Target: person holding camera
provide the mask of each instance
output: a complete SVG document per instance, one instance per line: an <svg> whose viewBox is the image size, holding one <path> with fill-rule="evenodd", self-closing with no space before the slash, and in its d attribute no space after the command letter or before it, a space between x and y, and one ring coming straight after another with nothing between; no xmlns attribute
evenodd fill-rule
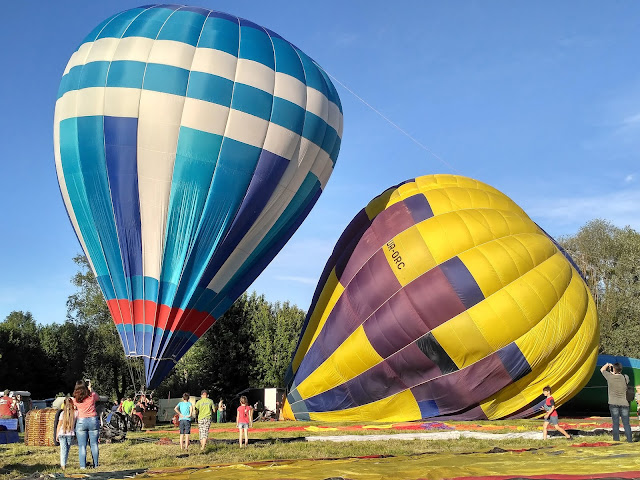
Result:
<svg viewBox="0 0 640 480"><path fill-rule="evenodd" d="M609 363L605 363L600 370L607 382L608 388L608 402L612 420L612 432L614 441L620 441L619 427L620 419L622 419L627 443L633 441L632 437L629 414L629 403L626 398L627 386L629 382L629 377L622 374L622 365L617 362L613 364Z"/></svg>
<svg viewBox="0 0 640 480"><path fill-rule="evenodd" d="M93 461L93 466L97 469L99 452L98 441L100 425L99 417L96 408L96 402L100 400L96 392L92 391L90 380L80 380L76 382L72 399L74 405L78 413L75 429L79 450L79 461L81 470L86 468L86 451L87 443L89 443Z"/></svg>

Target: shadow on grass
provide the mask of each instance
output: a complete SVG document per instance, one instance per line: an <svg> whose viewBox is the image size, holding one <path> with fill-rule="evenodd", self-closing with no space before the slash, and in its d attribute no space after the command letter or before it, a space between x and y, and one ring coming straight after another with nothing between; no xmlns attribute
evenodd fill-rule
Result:
<svg viewBox="0 0 640 480"><path fill-rule="evenodd" d="M18 480L36 480L45 479L50 480L53 475L50 473L41 473L47 469L51 469L52 465L38 464L30 465L16 464L7 464L0 471L0 473L7 474L14 474L25 475L20 477L14 477ZM132 478L144 472L148 469L143 469L134 469L118 471L97 471L90 469L82 471L82 476L87 480L106 480L111 479L116 480L120 480L128 478ZM67 478L61 473L56 473L55 478ZM69 475L72 477L77 477L77 472Z"/></svg>

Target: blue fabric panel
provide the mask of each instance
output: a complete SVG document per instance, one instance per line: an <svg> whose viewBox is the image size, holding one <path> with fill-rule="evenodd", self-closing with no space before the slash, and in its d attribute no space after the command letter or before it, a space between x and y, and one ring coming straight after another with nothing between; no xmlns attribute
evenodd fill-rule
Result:
<svg viewBox="0 0 640 480"><path fill-rule="evenodd" d="M338 107L340 112L342 113L342 108L338 93L326 72L320 68L315 65L323 79L327 90L325 94L326 94L327 98Z"/></svg>
<svg viewBox="0 0 640 480"><path fill-rule="evenodd" d="M145 10L144 8L134 8L129 10L122 12L116 16L112 17L113 18L99 33L96 39L105 38L121 38L127 28L135 18Z"/></svg>
<svg viewBox="0 0 640 480"><path fill-rule="evenodd" d="M180 130L174 167L167 221L167 231L161 278L162 282L171 282L175 287L180 281L183 266L191 244L195 237L216 165L222 144L221 136L188 128L183 126ZM173 305L173 293L164 288L160 303L167 305Z"/></svg>
<svg viewBox="0 0 640 480"><path fill-rule="evenodd" d="M205 22L198 44L198 48L209 48L219 50L230 54L237 58L239 47L239 29L238 18L227 16L222 17L210 15Z"/></svg>
<svg viewBox="0 0 640 480"><path fill-rule="evenodd" d="M290 403L290 406L297 420L298 418L299 420L299 414L303 414L308 413L308 410L305 401L302 400L295 403Z"/></svg>
<svg viewBox="0 0 640 480"><path fill-rule="evenodd" d="M100 23L85 37L80 45L85 44L83 43L91 42L95 41L98 36L106 26L115 21L117 22L117 18L126 13L127 12L121 12L111 16Z"/></svg>
<svg viewBox="0 0 640 480"><path fill-rule="evenodd" d="M186 308L187 299L191 296L211 258L211 253L226 234L244 197L260 156L261 149L229 138L225 138L220 149L220 156L216 167L197 236L193 244L193 248L186 263L176 298L184 300L184 304L176 303L172 306Z"/></svg>
<svg viewBox="0 0 640 480"><path fill-rule="evenodd" d="M62 168L72 208L97 276L104 285L103 291L108 299L116 298L116 294L113 288L106 288L111 282L109 272L98 234L95 228L86 188L84 181L78 139L79 133L78 124L79 118L70 118L60 122L60 150Z"/></svg>
<svg viewBox="0 0 640 480"><path fill-rule="evenodd" d="M296 51L291 45L290 43L278 37L274 37L272 32L270 32L272 39L275 56L275 71L289 75L297 79L304 84L306 84L304 68Z"/></svg>
<svg viewBox="0 0 640 480"><path fill-rule="evenodd" d="M268 121L270 119L273 102L273 95L269 93L251 86L236 82L231 105L231 108L250 114Z"/></svg>
<svg viewBox="0 0 640 480"><path fill-rule="evenodd" d="M246 195L226 236L205 270L199 284L201 288L206 287L210 279L214 277L216 273L249 230L263 210L273 193L290 161L263 149L255 171L248 188Z"/></svg>
<svg viewBox="0 0 640 480"><path fill-rule="evenodd" d="M181 96L185 96L189 77L189 71L181 68L165 65L151 63L147 65L143 88L147 90L162 92Z"/></svg>
<svg viewBox="0 0 640 480"><path fill-rule="evenodd" d="M123 331L120 337L124 339L125 351L125 355L129 356L133 355L134 356L138 354L135 347L136 346L135 335L133 327L131 324L120 324ZM128 344L128 348L126 347Z"/></svg>
<svg viewBox="0 0 640 480"><path fill-rule="evenodd" d="M216 297L217 293L205 287L197 286L192 295L192 300L189 304L188 308L194 309L194 310L202 312L206 312L207 306L214 301L215 296Z"/></svg>
<svg viewBox="0 0 640 480"><path fill-rule="evenodd" d="M429 218L433 217L433 212L430 206L426 197L422 194L419 194L406 198L403 202L407 207L412 216L413 219L416 224L421 222Z"/></svg>
<svg viewBox="0 0 640 480"><path fill-rule="evenodd" d="M211 11L208 13L208 17L223 19L225 19L238 25L239 25L239 18L235 16L223 12L217 11Z"/></svg>
<svg viewBox="0 0 640 480"><path fill-rule="evenodd" d="M322 142L320 145L323 150L328 154L332 152L335 143L338 137L335 129L327 124L324 137Z"/></svg>
<svg viewBox="0 0 640 480"><path fill-rule="evenodd" d="M130 25L122 36L122 38L131 37L142 37L156 39L165 22L169 16L173 13L173 9L153 7L144 11L132 21Z"/></svg>
<svg viewBox="0 0 640 480"><path fill-rule="evenodd" d="M306 85L322 93L326 96L328 96L327 91L327 87L325 83L324 78L316 65L305 53L298 49L296 50L303 66L305 74L305 81Z"/></svg>
<svg viewBox="0 0 640 480"><path fill-rule="evenodd" d="M531 367L519 348L514 341L496 352L514 382L518 380L531 372Z"/></svg>
<svg viewBox="0 0 640 480"><path fill-rule="evenodd" d="M116 294L116 298L123 299L129 299L125 281L110 195L106 170L104 142L103 117L99 116L90 116L77 118L78 151L83 177L92 180L85 182L86 194L90 200L89 204L92 224L88 228L95 228L107 263Z"/></svg>
<svg viewBox="0 0 640 480"><path fill-rule="evenodd" d="M142 88L146 67L146 63L133 61L113 61L110 66L106 82L107 87L137 88L138 89Z"/></svg>
<svg viewBox="0 0 640 480"><path fill-rule="evenodd" d="M158 298L159 284L158 279L153 278L148 276L144 276L143 286L144 288L144 300L152 301L156 303Z"/></svg>
<svg viewBox="0 0 640 480"><path fill-rule="evenodd" d="M277 97L273 97L273 110L271 116L271 122L288 129L301 136L305 118L305 110L299 106L287 100Z"/></svg>
<svg viewBox="0 0 640 480"><path fill-rule="evenodd" d="M193 6L185 5L180 5L179 8L179 12L191 12L205 17L209 15L210 11L210 10L205 8Z"/></svg>
<svg viewBox="0 0 640 480"><path fill-rule="evenodd" d="M334 149L330 152L330 159L332 160L334 167L339 153L339 152L341 144L341 139L338 137L334 145Z"/></svg>
<svg viewBox="0 0 640 480"><path fill-rule="evenodd" d="M106 300L111 300L116 298L115 292L113 286L111 279L108 274L103 275L99 275L97 278L98 283L103 294ZM93 261L93 255L90 253L92 261ZM103 257L101 261L104 261Z"/></svg>
<svg viewBox="0 0 640 480"><path fill-rule="evenodd" d="M240 41L239 58L241 58L255 61L268 67L274 70L274 52L270 37L260 28L256 28L249 26L250 22L240 19L241 26L240 29Z"/></svg>
<svg viewBox="0 0 640 480"><path fill-rule="evenodd" d="M58 89L57 98L62 97L66 92L78 89L83 65L72 67L69 72L62 77L61 82Z"/></svg>
<svg viewBox="0 0 640 480"><path fill-rule="evenodd" d="M136 275L130 278L132 296L132 300L144 300L144 288L145 278L141 275Z"/></svg>
<svg viewBox="0 0 640 480"><path fill-rule="evenodd" d="M137 167L137 134L138 122L137 118L122 118L105 116L104 121L104 136L106 164L119 246L122 256L125 277L142 276L142 256L141 229ZM140 284L140 294L142 289Z"/></svg>
<svg viewBox="0 0 640 480"><path fill-rule="evenodd" d="M474 305L484 300L484 296L476 281L459 257L453 257L440 265L441 269L449 281L454 290L467 310Z"/></svg>
<svg viewBox="0 0 640 480"><path fill-rule="evenodd" d="M158 303L164 305L170 305L174 298L177 290L177 282L160 281L159 286ZM163 263L163 271L165 267Z"/></svg>
<svg viewBox="0 0 640 480"><path fill-rule="evenodd" d="M100 62L92 62L85 64L81 71L78 89L94 87L104 87L106 84L106 79L110 62L98 61Z"/></svg>
<svg viewBox="0 0 640 480"><path fill-rule="evenodd" d="M291 390L287 396L288 401L291 405L302 400L302 398L298 391L295 388Z"/></svg>
<svg viewBox="0 0 640 480"><path fill-rule="evenodd" d="M182 8L171 15L163 26L158 35L157 40L168 40L182 42L193 46L197 45L204 22L206 18L202 13L198 13Z"/></svg>
<svg viewBox="0 0 640 480"><path fill-rule="evenodd" d="M428 418L438 416L440 413L437 405L434 400L426 400L418 402L422 418Z"/></svg>
<svg viewBox="0 0 640 480"><path fill-rule="evenodd" d="M234 82L225 78L202 72L192 71L190 76L187 94L187 97L194 98L228 107L231 105Z"/></svg>
<svg viewBox="0 0 640 480"><path fill-rule="evenodd" d="M304 127L301 135L320 147L323 144L325 135L328 129L330 128L326 122L316 115L306 110L305 117Z"/></svg>
<svg viewBox="0 0 640 480"><path fill-rule="evenodd" d="M309 173L302 185L288 206L272 228L261 242L255 249L225 288L218 295L224 299L216 301L220 302L211 306L209 311L214 318L219 318L224 312L222 305L232 304L249 286L262 271L273 259L307 216L321 194L321 186L314 174Z"/></svg>

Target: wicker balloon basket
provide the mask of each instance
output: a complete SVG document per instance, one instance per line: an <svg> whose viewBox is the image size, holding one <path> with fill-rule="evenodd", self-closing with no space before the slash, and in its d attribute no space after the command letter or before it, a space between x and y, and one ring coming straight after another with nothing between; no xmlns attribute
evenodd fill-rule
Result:
<svg viewBox="0 0 640 480"><path fill-rule="evenodd" d="M58 420L61 410L52 408L46 408L44 409L31 410L26 414L25 434L24 436L25 444L29 446L54 446L58 445L55 439L55 433L57 428Z"/></svg>

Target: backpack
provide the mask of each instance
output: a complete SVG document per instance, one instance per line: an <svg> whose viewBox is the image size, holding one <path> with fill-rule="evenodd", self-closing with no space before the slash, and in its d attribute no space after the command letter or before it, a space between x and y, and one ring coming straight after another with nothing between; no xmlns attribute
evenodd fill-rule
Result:
<svg viewBox="0 0 640 480"><path fill-rule="evenodd" d="M635 389L633 385L629 383L629 379L625 374L625 379L627 384L626 393L626 399L630 404L635 398Z"/></svg>

